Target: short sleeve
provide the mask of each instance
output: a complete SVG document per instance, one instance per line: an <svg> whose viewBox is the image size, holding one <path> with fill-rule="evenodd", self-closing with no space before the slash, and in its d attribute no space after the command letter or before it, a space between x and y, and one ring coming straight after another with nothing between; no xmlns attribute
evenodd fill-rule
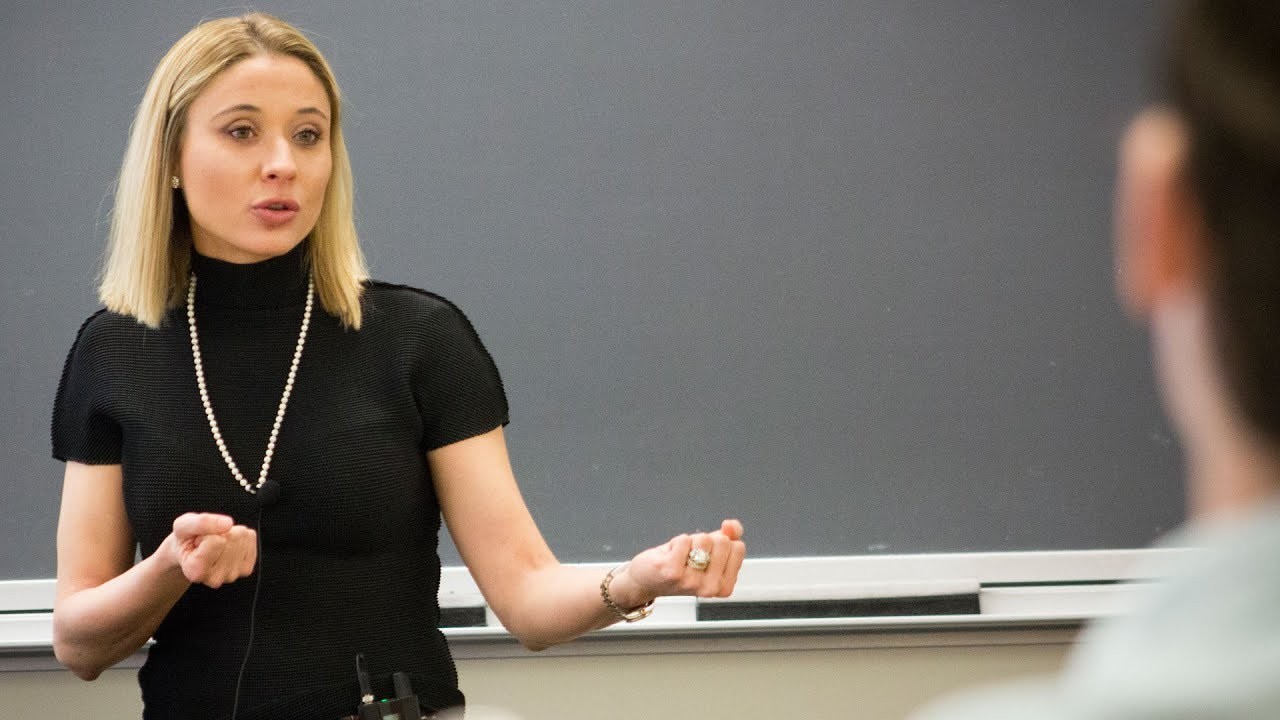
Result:
<svg viewBox="0 0 1280 720"><path fill-rule="evenodd" d="M508 404L502 381L495 363L471 323L459 308L443 298L431 295L434 300L421 335L420 359L414 375L414 392L423 423L423 444L427 451L488 432L509 422Z"/></svg>
<svg viewBox="0 0 1280 720"><path fill-rule="evenodd" d="M98 465L117 464L121 462L121 432L118 423L108 414L104 401L107 395L105 371L109 366L109 356L104 355L94 337L94 320L101 316L101 312L89 318L81 327L66 359L54 403L51 426L53 458L63 461L72 461Z"/></svg>

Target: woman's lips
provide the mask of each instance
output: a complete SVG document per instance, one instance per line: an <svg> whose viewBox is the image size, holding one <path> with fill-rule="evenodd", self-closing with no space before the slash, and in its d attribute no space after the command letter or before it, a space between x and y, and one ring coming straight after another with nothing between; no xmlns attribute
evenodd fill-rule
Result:
<svg viewBox="0 0 1280 720"><path fill-rule="evenodd" d="M260 223L274 228L287 223L298 215L298 210L275 210L268 208L253 208L253 214L255 214Z"/></svg>
<svg viewBox="0 0 1280 720"><path fill-rule="evenodd" d="M253 207L253 213L259 222L270 228L279 227L290 222L299 215L297 205L292 202L261 202Z"/></svg>

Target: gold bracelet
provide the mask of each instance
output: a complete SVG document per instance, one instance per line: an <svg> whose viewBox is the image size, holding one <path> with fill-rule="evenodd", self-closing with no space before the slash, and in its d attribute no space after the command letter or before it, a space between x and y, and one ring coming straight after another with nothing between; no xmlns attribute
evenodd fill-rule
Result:
<svg viewBox="0 0 1280 720"><path fill-rule="evenodd" d="M652 614L653 600L641 606L625 611L614 602L609 593L609 587L616 574L630 563L623 563L609 571L602 580L600 584L600 592L605 606L620 619L628 623L633 623L648 617Z"/></svg>

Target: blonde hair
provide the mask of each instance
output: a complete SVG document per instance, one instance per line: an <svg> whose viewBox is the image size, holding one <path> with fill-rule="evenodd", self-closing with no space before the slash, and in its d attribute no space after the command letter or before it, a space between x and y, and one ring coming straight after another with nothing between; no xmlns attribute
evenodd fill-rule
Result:
<svg viewBox="0 0 1280 720"><path fill-rule="evenodd" d="M331 69L314 44L290 24L262 12L201 22L170 48L153 73L133 122L118 179L109 233L107 257L98 296L109 310L132 316L149 327L158 327L167 311L184 301L190 268L191 240L186 204L168 181L177 166L181 141L191 103L215 77L234 64L252 56L268 54L295 57L307 65L324 86L331 105L332 123L329 135L332 167L320 214L309 238L308 259L321 305L348 327L358 330L361 324L361 294L369 273L359 246L353 215L353 178L340 124L341 95Z"/></svg>

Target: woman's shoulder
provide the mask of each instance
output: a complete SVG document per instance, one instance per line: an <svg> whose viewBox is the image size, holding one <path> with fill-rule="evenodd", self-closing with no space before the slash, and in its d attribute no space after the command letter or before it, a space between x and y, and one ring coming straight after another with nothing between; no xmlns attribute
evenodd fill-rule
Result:
<svg viewBox="0 0 1280 720"><path fill-rule="evenodd" d="M400 320L448 321L454 318L465 318L465 315L457 305L442 295L418 287L375 280L367 280L365 284L365 312L377 317L388 315Z"/></svg>
<svg viewBox="0 0 1280 720"><path fill-rule="evenodd" d="M154 336L156 331L139 322L136 318L103 308L96 311L83 320L70 345L63 370L64 376L70 373L78 374L87 373L99 379L118 376L129 373L139 360L146 357L157 348Z"/></svg>
<svg viewBox="0 0 1280 720"><path fill-rule="evenodd" d="M124 315L102 307L84 319L75 337L75 346L87 349L99 348L126 340L140 337L152 330L132 316Z"/></svg>

